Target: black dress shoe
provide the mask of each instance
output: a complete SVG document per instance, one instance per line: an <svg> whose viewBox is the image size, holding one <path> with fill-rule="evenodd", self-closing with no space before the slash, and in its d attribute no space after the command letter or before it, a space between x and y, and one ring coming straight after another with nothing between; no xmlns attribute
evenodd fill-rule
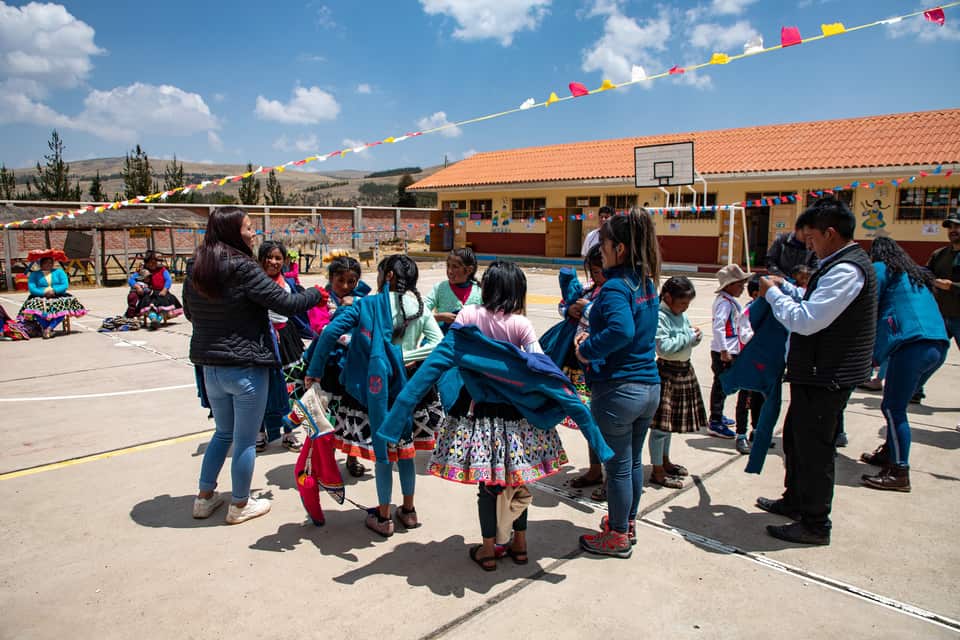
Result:
<svg viewBox="0 0 960 640"><path fill-rule="evenodd" d="M782 499L775 500L763 497L758 497L756 501L756 506L761 509L770 513L786 517L795 520L800 520L801 516L799 512L788 507L784 503Z"/></svg>
<svg viewBox="0 0 960 640"><path fill-rule="evenodd" d="M768 534L775 538L789 542L810 545L830 545L830 533L818 533L810 530L801 523L797 522L791 524L778 526L774 525L768 525L766 527Z"/></svg>

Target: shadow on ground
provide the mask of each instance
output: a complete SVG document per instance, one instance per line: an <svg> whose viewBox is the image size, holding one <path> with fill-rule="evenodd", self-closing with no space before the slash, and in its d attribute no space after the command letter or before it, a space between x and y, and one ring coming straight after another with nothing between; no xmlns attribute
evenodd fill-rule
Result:
<svg viewBox="0 0 960 640"><path fill-rule="evenodd" d="M230 498L229 493L223 493L224 503L209 517L205 519L193 519L192 510L195 494L173 497L167 493L136 504L131 510L130 515L131 519L142 526L160 528L201 528L215 526L226 526L224 521ZM256 497L272 499L272 491L263 491ZM257 491L251 489L251 495Z"/></svg>

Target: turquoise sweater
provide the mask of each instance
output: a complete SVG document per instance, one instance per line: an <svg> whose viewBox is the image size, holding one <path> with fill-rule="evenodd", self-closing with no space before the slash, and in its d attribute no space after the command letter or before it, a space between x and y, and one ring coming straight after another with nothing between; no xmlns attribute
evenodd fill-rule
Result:
<svg viewBox="0 0 960 640"><path fill-rule="evenodd" d="M665 303L661 302L658 315L658 325L656 333L656 348L658 357L664 360L683 362L689 361L694 346L700 343L702 336L696 337L688 319L686 313L674 314Z"/></svg>
<svg viewBox="0 0 960 640"><path fill-rule="evenodd" d="M69 281L67 275L63 269L55 268L50 273L49 282L46 275L41 270L31 271L28 277L28 285L30 293L32 297L40 297L44 295L47 288L52 288L56 294L60 295L67 292L69 285Z"/></svg>
<svg viewBox="0 0 960 640"><path fill-rule="evenodd" d="M874 352L874 360L879 363L884 362L892 352L907 343L920 340L948 340L943 319L932 292L926 287L914 287L904 272L895 280L888 280L885 263L878 262L873 264L877 275L878 307L877 320L878 324Z"/></svg>
<svg viewBox="0 0 960 640"><path fill-rule="evenodd" d="M451 288L449 281L445 280L436 284L431 291L424 299L426 309L434 313L458 313L464 306L478 304L482 304L481 289L479 285L475 283L473 284L466 303L461 303Z"/></svg>

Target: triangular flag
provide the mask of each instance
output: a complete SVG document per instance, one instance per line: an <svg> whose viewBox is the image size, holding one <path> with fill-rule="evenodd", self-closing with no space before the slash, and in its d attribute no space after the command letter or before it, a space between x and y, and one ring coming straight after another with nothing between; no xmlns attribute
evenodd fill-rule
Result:
<svg viewBox="0 0 960 640"><path fill-rule="evenodd" d="M617 85L613 84L610 80L604 79L601 85L597 91L607 91L605 90L615 89Z"/></svg>
<svg viewBox="0 0 960 640"><path fill-rule="evenodd" d="M589 90L581 83L576 82L572 82L568 84L571 94L575 97L580 97L589 94Z"/></svg>
<svg viewBox="0 0 960 640"><path fill-rule="evenodd" d="M528 98L518 107L522 110L526 110L532 108L536 103L533 98Z"/></svg>
<svg viewBox="0 0 960 640"><path fill-rule="evenodd" d="M673 65L675 66L671 67L668 73L671 75L683 74L685 73L685 69L684 68L679 66L680 65Z"/></svg>
<svg viewBox="0 0 960 640"><path fill-rule="evenodd" d="M545 104L545 106L549 106L550 105L560 100L555 92L551 92L551 93Z"/></svg>
<svg viewBox="0 0 960 640"><path fill-rule="evenodd" d="M764 50L763 39L759 35L747 41L744 45L744 55L751 55L760 53Z"/></svg>
<svg viewBox="0 0 960 640"><path fill-rule="evenodd" d="M389 137L383 140L383 142L390 144L395 142L395 138L392 136Z"/></svg>
<svg viewBox="0 0 960 640"><path fill-rule="evenodd" d="M799 29L793 25L788 27L782 27L781 32L781 47L787 47L803 43Z"/></svg>
<svg viewBox="0 0 960 640"><path fill-rule="evenodd" d="M888 19L882 20L878 23L888 25L895 24L901 22L902 22L903 18L901 17L896 17Z"/></svg>
<svg viewBox="0 0 960 640"><path fill-rule="evenodd" d="M714 53L710 60L710 64L725 64L729 63L729 55L722 53Z"/></svg>
<svg viewBox="0 0 960 640"><path fill-rule="evenodd" d="M841 34L846 32L845 26L842 23L838 22L837 23L827 24L821 24L821 29L823 36L827 37L836 35Z"/></svg>
<svg viewBox="0 0 960 640"><path fill-rule="evenodd" d="M926 20L933 22L937 24L942 27L945 23L945 17L944 10L940 7L924 11L924 16Z"/></svg>
<svg viewBox="0 0 960 640"><path fill-rule="evenodd" d="M645 80L648 76L642 66L637 65L633 65L631 69L631 82L636 82Z"/></svg>

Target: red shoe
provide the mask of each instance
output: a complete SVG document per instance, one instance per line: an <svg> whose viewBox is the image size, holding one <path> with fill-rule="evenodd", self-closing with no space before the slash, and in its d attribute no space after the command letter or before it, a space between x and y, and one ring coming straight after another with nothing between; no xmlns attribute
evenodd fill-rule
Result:
<svg viewBox="0 0 960 640"><path fill-rule="evenodd" d="M629 538L627 534L611 530L605 530L595 534L581 535L579 539L581 548L590 553L616 557L626 559L632 555L632 547Z"/></svg>
<svg viewBox="0 0 960 640"><path fill-rule="evenodd" d="M628 535L631 545L636 545L637 541L636 532L636 521L631 519L628 523ZM600 526L601 530L605 531L609 529L609 515L604 515L600 522Z"/></svg>

